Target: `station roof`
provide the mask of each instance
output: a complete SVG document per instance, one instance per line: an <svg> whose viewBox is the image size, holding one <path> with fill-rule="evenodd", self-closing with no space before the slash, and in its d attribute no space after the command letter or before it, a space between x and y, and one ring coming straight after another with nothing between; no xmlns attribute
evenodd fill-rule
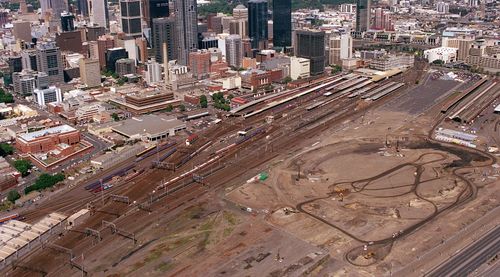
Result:
<svg viewBox="0 0 500 277"><path fill-rule="evenodd" d="M186 125L181 121L172 116L148 115L143 115L145 116L135 117L126 120L119 126L112 127L112 130L129 138L135 136L148 134L153 135L163 133L171 129L179 128Z"/></svg>

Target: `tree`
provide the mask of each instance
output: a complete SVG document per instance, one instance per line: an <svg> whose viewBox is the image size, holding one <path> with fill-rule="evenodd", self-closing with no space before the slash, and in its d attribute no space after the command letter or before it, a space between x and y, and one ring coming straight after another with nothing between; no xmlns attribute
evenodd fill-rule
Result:
<svg viewBox="0 0 500 277"><path fill-rule="evenodd" d="M1 143L0 146L0 156L4 157L8 155L10 155L14 152L14 148L10 145L5 143Z"/></svg>
<svg viewBox="0 0 500 277"><path fill-rule="evenodd" d="M287 84L292 81L292 78L289 76L288 76L284 78L283 81L286 85Z"/></svg>
<svg viewBox="0 0 500 277"><path fill-rule="evenodd" d="M184 112L186 109L186 107L185 106L181 104L180 106L179 104L179 108L180 112Z"/></svg>
<svg viewBox="0 0 500 277"><path fill-rule="evenodd" d="M173 107L170 103L166 108L166 110L165 108L166 112L172 112L173 108Z"/></svg>
<svg viewBox="0 0 500 277"><path fill-rule="evenodd" d="M31 161L23 159L18 160L14 161L14 168L20 172L23 177L29 175L29 171L33 166L31 163Z"/></svg>
<svg viewBox="0 0 500 277"><path fill-rule="evenodd" d="M443 65L444 63L444 61L439 59L435 60L432 62L434 65Z"/></svg>
<svg viewBox="0 0 500 277"><path fill-rule="evenodd" d="M331 74L337 74L337 73L342 71L342 67L339 65L333 65L332 67Z"/></svg>
<svg viewBox="0 0 500 277"><path fill-rule="evenodd" d="M31 192L36 190L38 191L42 190L46 188L49 188L60 182L64 180L65 176L62 174L58 174L52 175L45 173L40 175L33 185L26 187L24 191L26 195L27 194Z"/></svg>
<svg viewBox="0 0 500 277"><path fill-rule="evenodd" d="M201 95L199 98L201 108L207 108L208 106L208 101L206 95Z"/></svg>
<svg viewBox="0 0 500 277"><path fill-rule="evenodd" d="M16 190L12 190L8 192L7 196L7 200L13 203L15 203L15 201L21 197L18 191Z"/></svg>
<svg viewBox="0 0 500 277"><path fill-rule="evenodd" d="M119 121L120 119L118 114L116 113L112 113L111 116L112 117L114 121Z"/></svg>
<svg viewBox="0 0 500 277"><path fill-rule="evenodd" d="M2 89L0 87L0 102L3 103L14 103L14 99L12 94L8 93L7 93Z"/></svg>

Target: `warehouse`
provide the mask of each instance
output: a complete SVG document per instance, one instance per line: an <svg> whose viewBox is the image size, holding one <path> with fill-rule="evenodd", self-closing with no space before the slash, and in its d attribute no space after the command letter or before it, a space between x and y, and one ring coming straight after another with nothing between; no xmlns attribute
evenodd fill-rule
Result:
<svg viewBox="0 0 500 277"><path fill-rule="evenodd" d="M133 117L124 121L118 126L112 127L112 131L123 136L129 140L133 140L154 141L175 135L176 132L186 128L186 124L172 116L156 115L146 115L138 117Z"/></svg>

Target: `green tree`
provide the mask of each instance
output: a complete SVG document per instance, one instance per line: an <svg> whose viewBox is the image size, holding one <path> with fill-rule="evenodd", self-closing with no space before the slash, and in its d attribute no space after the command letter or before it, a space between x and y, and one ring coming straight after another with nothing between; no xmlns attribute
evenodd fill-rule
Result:
<svg viewBox="0 0 500 277"><path fill-rule="evenodd" d="M13 203L15 203L15 201L21 197L18 191L16 190L12 190L8 192L7 196L7 200Z"/></svg>
<svg viewBox="0 0 500 277"><path fill-rule="evenodd" d="M62 174L58 174L52 175L45 173L40 175L33 185L29 186L25 188L25 194L27 194L31 192L36 190L39 191L44 189L49 188L60 182L64 180L65 176Z"/></svg>
<svg viewBox="0 0 500 277"><path fill-rule="evenodd" d="M165 108L166 112L172 112L173 111L173 107L170 103L166 108L166 110Z"/></svg>
<svg viewBox="0 0 500 277"><path fill-rule="evenodd" d="M23 177L29 175L29 171L33 166L30 160L21 159L19 160L14 161L14 168L20 172Z"/></svg>
<svg viewBox="0 0 500 277"><path fill-rule="evenodd" d="M112 117L114 121L119 121L120 119L118 114L116 113L112 113L111 116Z"/></svg>
<svg viewBox="0 0 500 277"><path fill-rule="evenodd" d="M432 63L436 65L443 65L444 63L444 61L439 59L435 60L432 62Z"/></svg>
<svg viewBox="0 0 500 277"><path fill-rule="evenodd" d="M12 94L8 93L7 93L2 89L0 87L0 102L3 103L14 103L14 99Z"/></svg>
<svg viewBox="0 0 500 277"><path fill-rule="evenodd" d="M292 81L292 78L289 76L288 76L284 78L283 81L286 85L287 84Z"/></svg>
<svg viewBox="0 0 500 277"><path fill-rule="evenodd" d="M199 98L201 108L207 108L208 106L208 101L206 95L201 95Z"/></svg>
<svg viewBox="0 0 500 277"><path fill-rule="evenodd" d="M332 67L331 74L337 74L337 73L342 71L342 67L339 65L333 65Z"/></svg>
<svg viewBox="0 0 500 277"><path fill-rule="evenodd" d="M13 154L14 150L14 149L10 144L2 143L0 145L0 156L5 157L5 156Z"/></svg>
<svg viewBox="0 0 500 277"><path fill-rule="evenodd" d="M180 106L179 104L179 110L180 112L184 112L186 109L186 107L185 106L181 104Z"/></svg>

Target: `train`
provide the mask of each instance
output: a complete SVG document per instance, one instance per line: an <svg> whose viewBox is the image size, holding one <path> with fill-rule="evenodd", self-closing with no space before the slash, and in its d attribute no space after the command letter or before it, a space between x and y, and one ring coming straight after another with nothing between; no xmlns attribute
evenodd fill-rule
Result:
<svg viewBox="0 0 500 277"><path fill-rule="evenodd" d="M87 190L93 190L101 185L101 179L103 183L106 182L107 182L116 176L124 176L128 171L132 169L136 166L135 164L131 164L119 170L115 171L112 173L107 175L103 178L85 186L84 188Z"/></svg>
<svg viewBox="0 0 500 277"><path fill-rule="evenodd" d="M0 218L0 225L5 223L11 220L13 220L20 219L20 215L17 213L16 213L6 216Z"/></svg>
<svg viewBox="0 0 500 277"><path fill-rule="evenodd" d="M170 143L166 143L157 147L158 146L152 146L154 147L154 151L153 149L149 150L147 149L145 150L143 155L135 159L135 162L139 162L147 158L164 150L176 144L176 142L172 142ZM147 150L149 151L146 151Z"/></svg>
<svg viewBox="0 0 500 277"><path fill-rule="evenodd" d="M136 157L139 157L156 148L156 145L152 145L154 146L151 146L140 152L136 154Z"/></svg>

